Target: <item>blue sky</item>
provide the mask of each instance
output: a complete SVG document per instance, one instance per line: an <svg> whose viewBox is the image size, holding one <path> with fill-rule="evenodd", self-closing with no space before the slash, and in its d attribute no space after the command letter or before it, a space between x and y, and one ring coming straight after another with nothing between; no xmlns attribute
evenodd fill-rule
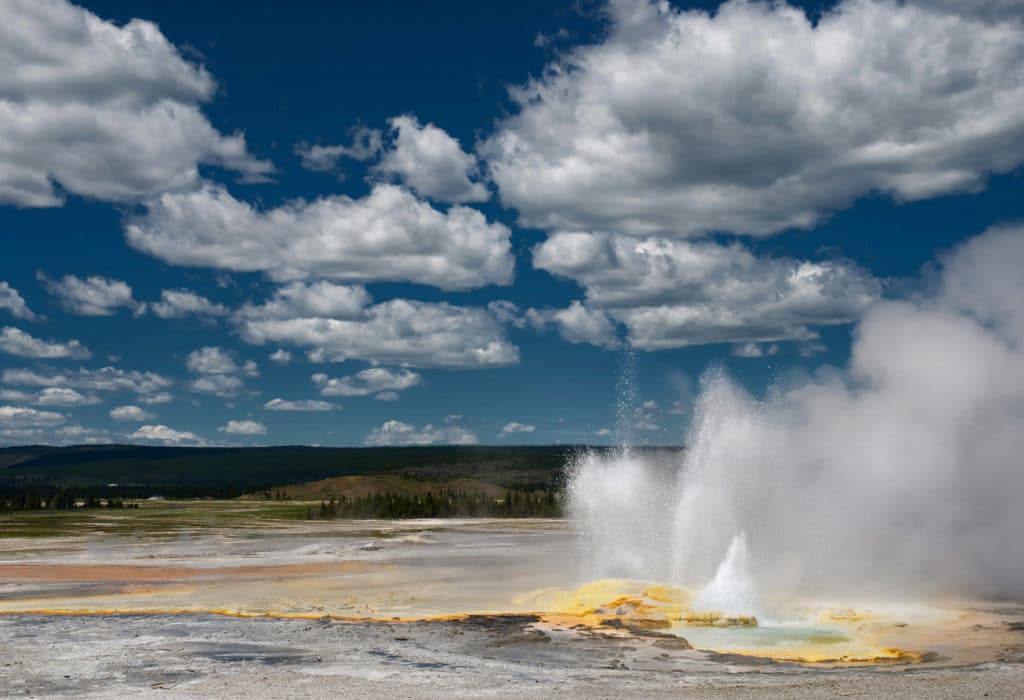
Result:
<svg viewBox="0 0 1024 700"><path fill-rule="evenodd" d="M159 444L264 444L609 443L624 433L651 444L681 444L702 372L722 366L756 395L848 361L857 321L875 302L915 296L950 247L1022 217L1020 163L1024 161L1024 25L1013 3L886 2L874 0L827 5L588 3L250 3L5 2L0 48L0 181L0 444L104 442ZM636 374L636 403L620 411L617 390L624 364Z"/></svg>

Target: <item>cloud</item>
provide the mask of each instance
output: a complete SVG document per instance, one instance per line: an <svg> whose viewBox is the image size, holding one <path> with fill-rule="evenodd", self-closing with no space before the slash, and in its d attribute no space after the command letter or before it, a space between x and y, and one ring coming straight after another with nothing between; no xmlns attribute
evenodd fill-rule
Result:
<svg viewBox="0 0 1024 700"><path fill-rule="evenodd" d="M355 375L338 378L329 378L323 373L312 374L312 380L323 396L355 397L386 392L393 393L411 388L421 383L422 379L421 375L408 369L392 370L380 367L371 367L356 373Z"/></svg>
<svg viewBox="0 0 1024 700"><path fill-rule="evenodd" d="M23 402L32 402L34 398L32 394L18 390L4 388L0 388L0 401Z"/></svg>
<svg viewBox="0 0 1024 700"><path fill-rule="evenodd" d="M278 287L271 298L259 305L247 303L236 314L236 320L242 322L272 319L283 320L298 317L324 317L350 319L358 318L372 299L364 287L341 285L325 281L308 283L296 282Z"/></svg>
<svg viewBox="0 0 1024 700"><path fill-rule="evenodd" d="M230 353L216 346L205 346L190 353L186 359L186 365L192 373L202 375L188 384L193 392L210 394L226 398L236 396L244 387L244 382L240 376L259 377L258 367L254 361L247 361L240 365L235 362Z"/></svg>
<svg viewBox="0 0 1024 700"><path fill-rule="evenodd" d="M380 401L396 401L400 399L399 394L395 391L384 391L375 395L373 399Z"/></svg>
<svg viewBox="0 0 1024 700"><path fill-rule="evenodd" d="M58 413L17 406L0 406L0 427L8 429L43 428L54 427L64 422L65 418L62 414Z"/></svg>
<svg viewBox="0 0 1024 700"><path fill-rule="evenodd" d="M263 424L258 422L247 420L229 420L227 424L218 428L219 432L242 435L263 435L267 433L267 427Z"/></svg>
<svg viewBox="0 0 1024 700"><path fill-rule="evenodd" d="M120 308L127 308L137 315L144 313L145 305L134 300L131 287L126 282L93 275L83 279L72 275L66 275L59 281L50 279L40 271L36 276L44 285L49 293L57 297L65 310L73 314L89 316L111 316Z"/></svg>
<svg viewBox="0 0 1024 700"><path fill-rule="evenodd" d="M165 195L150 203L145 214L128 220L124 230L129 245L171 264L208 267L238 271L263 271L277 282L322 277L349 282L402 281L435 286L447 290L465 290L491 284L511 284L515 265L510 252L510 229L501 223L488 223L482 212L456 205L442 212L399 186L380 184L360 200L339 194L310 201L294 201L273 209L260 210L235 198L222 186L208 184L196 192Z"/></svg>
<svg viewBox="0 0 1024 700"><path fill-rule="evenodd" d="M158 374L150 372L127 371L109 366L94 370L81 368L76 372L71 371L49 372L42 373L27 369L5 369L0 376L3 382L10 385L54 387L65 386L79 389L116 392L129 392L141 395L140 400L146 402L148 397L162 398L170 395L162 391L174 384L171 380ZM164 401L154 401L160 404Z"/></svg>
<svg viewBox="0 0 1024 700"><path fill-rule="evenodd" d="M0 139L5 145L0 154L0 202L23 207L49 207L62 205L64 192L102 200L131 203L160 193L187 191L200 185L199 165L212 165L236 171L245 179L264 179L273 166L248 155L242 134L223 135L216 130L198 108L215 93L215 82L206 70L184 59L153 23L135 18L122 27L104 21L87 10L62 1L11 0L4 5L4 21L0 31L0 75Z"/></svg>
<svg viewBox="0 0 1024 700"><path fill-rule="evenodd" d="M279 411L306 412L323 412L337 409L339 406L325 401L315 400L285 400L278 397L267 402L264 406L264 410Z"/></svg>
<svg viewBox="0 0 1024 700"><path fill-rule="evenodd" d="M24 428L26 429L11 428L13 429L0 429L0 441L8 444L17 443L39 443L42 436L46 431L39 429Z"/></svg>
<svg viewBox="0 0 1024 700"><path fill-rule="evenodd" d="M102 429L90 428L76 424L59 428L53 432L57 442L63 444L107 444L111 442L109 431Z"/></svg>
<svg viewBox="0 0 1024 700"><path fill-rule="evenodd" d="M491 195L485 186L471 179L478 176L479 166L476 157L463 151L458 141L443 130L431 124L420 125L416 118L409 114L388 120L394 139L392 147L384 152L382 159L374 168L375 172L398 177L408 186L420 195L439 201L461 203L486 201Z"/></svg>
<svg viewBox="0 0 1024 700"><path fill-rule="evenodd" d="M290 364L292 357L292 353L284 349L278 349L278 350L270 354L269 359L278 364L285 365Z"/></svg>
<svg viewBox="0 0 1024 700"><path fill-rule="evenodd" d="M236 376L219 374L207 375L198 378L189 383L189 389L195 392L214 395L224 398L228 398L236 396L244 386L244 382Z"/></svg>
<svg viewBox="0 0 1024 700"><path fill-rule="evenodd" d="M0 309L5 310L12 314L15 318L32 321L36 320L37 316L28 308L24 300L16 289L12 287L6 282L0 282Z"/></svg>
<svg viewBox="0 0 1024 700"><path fill-rule="evenodd" d="M845 260L810 261L781 257L757 257L742 245L582 233L560 233L552 236L534 249L534 266L577 282L585 289L586 303L574 310L571 306L562 319L580 317L575 325L587 331L586 320L599 312L627 326L631 343L639 349L650 350L714 343L773 342L783 340L807 341L818 337L811 327L852 323L881 295L882 284L865 270ZM606 330L593 334L595 344L607 344L611 339ZM576 331L578 340L588 340L587 332Z"/></svg>
<svg viewBox="0 0 1024 700"><path fill-rule="evenodd" d="M504 425L499 434L499 437L506 437L512 434L519 433L534 433L536 426L529 424L525 424L517 422L509 422Z"/></svg>
<svg viewBox="0 0 1024 700"><path fill-rule="evenodd" d="M446 444L459 445L476 445L479 441L477 435L468 429L458 426L449 426L444 429L444 435L443 440Z"/></svg>
<svg viewBox="0 0 1024 700"><path fill-rule="evenodd" d="M1024 15L1024 4L1019 0L974 0L970 2L963 2L959 0L908 0L925 8L940 10L947 13L981 18L991 21L999 21L1011 18L1018 18Z"/></svg>
<svg viewBox="0 0 1024 700"><path fill-rule="evenodd" d="M159 442L164 444L175 445L186 443L201 443L202 439L192 432L182 431L176 430L165 425L160 424L158 425L144 425L131 434L126 437L131 440L139 440Z"/></svg>
<svg viewBox="0 0 1024 700"><path fill-rule="evenodd" d="M640 405L634 408L631 415L627 418L629 423L629 427L633 430L648 432L652 431L656 431L660 429L659 420L660 411L655 401L646 401Z"/></svg>
<svg viewBox="0 0 1024 700"><path fill-rule="evenodd" d="M22 357L38 359L87 359L91 357L91 352L77 340L62 342L40 340L17 328L11 327L4 327L0 332L0 352Z"/></svg>
<svg viewBox="0 0 1024 700"><path fill-rule="evenodd" d="M527 309L526 318L530 324L539 330L549 325L554 325L564 340L573 343L588 343L611 350L621 347L621 343L617 335L615 325L606 313L598 309L591 308L575 300L565 309Z"/></svg>
<svg viewBox="0 0 1024 700"><path fill-rule="evenodd" d="M372 446L424 445L442 443L458 445L472 445L478 443L477 435L459 426L450 425L442 427L435 427L429 423L420 430L413 425L394 420L389 420L373 430L364 438L364 444Z"/></svg>
<svg viewBox="0 0 1024 700"><path fill-rule="evenodd" d="M148 405L161 404L169 403L174 399L173 395L167 392L159 392L151 394L144 395L139 398L140 401Z"/></svg>
<svg viewBox="0 0 1024 700"><path fill-rule="evenodd" d="M36 405L55 407L68 407L97 404L101 400L95 396L89 395L84 395L72 389L65 387L47 387L38 392L31 401Z"/></svg>
<svg viewBox="0 0 1024 700"><path fill-rule="evenodd" d="M759 358L768 355L776 355L779 351L779 346L773 343L766 348L761 344L755 343L741 343L733 346L731 350L731 354L736 357L747 358Z"/></svg>
<svg viewBox="0 0 1024 700"><path fill-rule="evenodd" d="M808 228L862 196L881 193L902 202L981 189L988 174L1008 172L1024 161L1024 124L1018 108L1024 98L1024 22L987 23L969 15L954 16L939 8L972 3L902 3L885 0L846 0L814 19L785 3L727 2L713 12L676 10L667 3L617 2L609 4L610 29L602 41L565 51L535 79L511 93L519 108L479 147L505 206L517 209L523 225L555 231L593 231L639 235L692 236L715 232L767 235L793 228Z"/></svg>
<svg viewBox="0 0 1024 700"><path fill-rule="evenodd" d="M135 405L123 405L110 410L109 414L112 419L116 421L125 422L131 421L140 422L153 419L155 416L149 412Z"/></svg>
<svg viewBox="0 0 1024 700"><path fill-rule="evenodd" d="M507 340L502 323L486 309L398 299L358 308L358 302L369 301L364 290L323 282L312 285L294 284L281 288L265 305L244 307L237 316L241 338L252 344L286 344L310 348L310 359L317 362L335 362L350 359L419 367L473 368L514 365L519 362L518 349ZM312 298L330 300L322 306L311 303Z"/></svg>
<svg viewBox="0 0 1024 700"><path fill-rule="evenodd" d="M216 346L206 346L191 352L186 359L186 365L191 372L202 374L233 374L241 371L240 367L234 361L228 352Z"/></svg>
<svg viewBox="0 0 1024 700"><path fill-rule="evenodd" d="M226 306L212 302L208 299L189 290L180 289L176 290L161 290L161 301L150 304L150 308L155 315L163 319L178 319L190 315L214 317L226 316L229 312Z"/></svg>
<svg viewBox="0 0 1024 700"><path fill-rule="evenodd" d="M380 130L363 127L357 127L352 132L353 141L351 146L335 145L324 146L305 144L299 144L294 151L300 156L304 168L311 171L328 172L336 169L338 161L344 157L359 161L365 161L376 157L382 147L382 135Z"/></svg>

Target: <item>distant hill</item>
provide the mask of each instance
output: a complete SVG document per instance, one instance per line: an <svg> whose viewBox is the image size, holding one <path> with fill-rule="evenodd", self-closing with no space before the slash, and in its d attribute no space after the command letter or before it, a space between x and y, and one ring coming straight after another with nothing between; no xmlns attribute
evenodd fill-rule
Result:
<svg viewBox="0 0 1024 700"><path fill-rule="evenodd" d="M243 497L248 499L277 498L283 497L290 500L327 500L332 497L361 498L378 494L390 494L408 496L423 496L429 492L458 491L481 494L490 498L501 498L508 490L492 483L474 478L426 479L397 474L368 474L327 478L317 481L283 486L267 492L257 492Z"/></svg>
<svg viewBox="0 0 1024 700"><path fill-rule="evenodd" d="M152 495L175 497L205 496L228 497L290 485L306 484L336 477L387 474L431 482L473 479L501 488L528 488L556 483L575 454L587 448L602 451L610 448L550 446L447 446L352 448L320 448L296 446L249 448L158 447L118 445L82 446L58 447L36 446L0 448L0 494L30 489L66 488L108 496L141 497Z"/></svg>

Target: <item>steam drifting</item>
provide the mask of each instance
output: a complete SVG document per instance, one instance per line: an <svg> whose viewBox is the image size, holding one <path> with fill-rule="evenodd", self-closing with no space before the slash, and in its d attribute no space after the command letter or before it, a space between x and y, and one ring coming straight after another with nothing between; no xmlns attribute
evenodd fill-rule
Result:
<svg viewBox="0 0 1024 700"><path fill-rule="evenodd" d="M716 578L730 549L743 548L744 567L762 594L945 596L1011 596L1024 594L1024 227L995 228L949 252L925 278L924 290L909 300L879 302L869 310L856 329L850 365L844 370L824 370L797 386L777 389L768 401L756 401L717 370L706 373L682 464L662 465L626 449L612 459L585 454L577 465L569 486L571 513L582 535L582 562L587 576L663 580L699 590Z"/></svg>

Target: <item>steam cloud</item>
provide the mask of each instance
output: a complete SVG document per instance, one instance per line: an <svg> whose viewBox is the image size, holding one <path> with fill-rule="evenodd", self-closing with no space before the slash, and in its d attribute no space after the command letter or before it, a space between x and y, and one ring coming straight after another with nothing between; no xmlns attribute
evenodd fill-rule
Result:
<svg viewBox="0 0 1024 700"><path fill-rule="evenodd" d="M914 596L1018 596L1024 593L1024 226L991 229L946 254L926 278L926 290L910 300L878 302L857 326L849 368L820 372L796 388L779 389L764 403L753 399L718 371L705 375L683 463L666 467L627 451L613 458L582 456L570 483L570 510L583 536L583 558L588 575L664 580L699 589L711 579L735 535L746 533L752 573L763 592L822 595L887 593Z"/></svg>

